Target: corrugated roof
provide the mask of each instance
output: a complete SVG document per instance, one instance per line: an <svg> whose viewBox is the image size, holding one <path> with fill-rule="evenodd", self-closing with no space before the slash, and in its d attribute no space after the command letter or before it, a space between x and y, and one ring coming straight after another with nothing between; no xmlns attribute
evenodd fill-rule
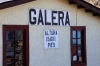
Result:
<svg viewBox="0 0 100 66"><path fill-rule="evenodd" d="M100 0L83 0L86 1L88 3L89 3L98 8L100 8Z"/></svg>

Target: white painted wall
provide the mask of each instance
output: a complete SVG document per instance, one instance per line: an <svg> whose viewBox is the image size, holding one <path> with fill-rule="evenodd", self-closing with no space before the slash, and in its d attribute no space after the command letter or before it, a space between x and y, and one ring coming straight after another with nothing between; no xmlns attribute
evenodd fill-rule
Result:
<svg viewBox="0 0 100 66"><path fill-rule="evenodd" d="M53 10L68 11L70 12L71 26L86 26L86 39L87 57L87 66L100 66L100 34L100 17L95 17L90 13L86 13L84 9L77 9L77 6L75 5L70 5L68 2L68 0L38 0L28 3L12 7L0 10L0 42L0 53L1 51L0 58L1 58L0 61L1 62L0 66L2 66L2 56L3 56L2 52L3 47L2 29L2 25L28 25L29 23L29 9L32 8L40 9ZM29 66L71 66L70 51L70 27L60 26L38 26L30 25L29 28L29 54L30 58L29 59ZM44 49L44 30L46 29L54 29L58 30L58 46L60 46L56 49Z"/></svg>

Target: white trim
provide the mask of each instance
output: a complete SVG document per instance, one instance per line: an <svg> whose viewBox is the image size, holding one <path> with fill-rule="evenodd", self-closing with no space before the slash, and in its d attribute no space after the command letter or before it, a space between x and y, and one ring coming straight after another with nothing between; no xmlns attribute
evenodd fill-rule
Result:
<svg viewBox="0 0 100 66"><path fill-rule="evenodd" d="M0 3L11 1L13 0L0 0Z"/></svg>

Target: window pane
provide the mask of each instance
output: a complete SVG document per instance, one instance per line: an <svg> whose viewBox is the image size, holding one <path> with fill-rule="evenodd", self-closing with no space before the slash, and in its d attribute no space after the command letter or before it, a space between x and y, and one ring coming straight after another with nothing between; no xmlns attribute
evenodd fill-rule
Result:
<svg viewBox="0 0 100 66"><path fill-rule="evenodd" d="M16 46L16 50L23 50L23 42L21 41L17 41L15 42Z"/></svg>
<svg viewBox="0 0 100 66"><path fill-rule="evenodd" d="M14 66L14 62L6 62L6 66Z"/></svg>
<svg viewBox="0 0 100 66"><path fill-rule="evenodd" d="M73 45L76 45L76 39L73 39L72 42Z"/></svg>
<svg viewBox="0 0 100 66"><path fill-rule="evenodd" d="M72 31L72 38L76 38L76 31Z"/></svg>
<svg viewBox="0 0 100 66"><path fill-rule="evenodd" d="M74 55L73 57L73 61L76 62L77 60L77 55Z"/></svg>
<svg viewBox="0 0 100 66"><path fill-rule="evenodd" d="M15 33L15 37L16 35L15 39L18 40L22 40L23 38L23 31L16 30Z"/></svg>
<svg viewBox="0 0 100 66"><path fill-rule="evenodd" d="M14 40L14 31L7 31L6 34L6 40Z"/></svg>
<svg viewBox="0 0 100 66"><path fill-rule="evenodd" d="M78 61L81 62L82 62L82 56L79 56L79 57Z"/></svg>
<svg viewBox="0 0 100 66"><path fill-rule="evenodd" d="M77 31L77 38L81 38L81 31Z"/></svg>
<svg viewBox="0 0 100 66"><path fill-rule="evenodd" d="M18 61L14 63L16 64L14 65L19 66L23 66L23 62L22 61Z"/></svg>
<svg viewBox="0 0 100 66"><path fill-rule="evenodd" d="M16 60L23 60L23 52L21 51L17 51L15 57Z"/></svg>
<svg viewBox="0 0 100 66"><path fill-rule="evenodd" d="M14 52L6 52L6 59L7 63L9 61L14 61Z"/></svg>
<svg viewBox="0 0 100 66"><path fill-rule="evenodd" d="M6 51L14 51L14 42L6 42Z"/></svg>
<svg viewBox="0 0 100 66"><path fill-rule="evenodd" d="M14 56L14 52L6 52L6 57L10 57L13 58Z"/></svg>
<svg viewBox="0 0 100 66"><path fill-rule="evenodd" d="M82 54L81 50L82 52L81 47L78 47L78 57L79 59L77 60L81 62L82 60Z"/></svg>
<svg viewBox="0 0 100 66"><path fill-rule="evenodd" d="M78 56L81 56L81 50L78 50Z"/></svg>
<svg viewBox="0 0 100 66"><path fill-rule="evenodd" d="M81 47L78 47L78 56L81 56Z"/></svg>
<svg viewBox="0 0 100 66"><path fill-rule="evenodd" d="M78 46L81 46L81 39L77 39Z"/></svg>

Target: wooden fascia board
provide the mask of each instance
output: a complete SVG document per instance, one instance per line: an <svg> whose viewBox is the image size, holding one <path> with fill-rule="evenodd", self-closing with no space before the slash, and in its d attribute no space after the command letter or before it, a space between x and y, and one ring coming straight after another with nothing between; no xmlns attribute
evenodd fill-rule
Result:
<svg viewBox="0 0 100 66"><path fill-rule="evenodd" d="M14 0L16 1L13 1L9 2L11 1L8 2L0 3L0 10L6 8L7 8L18 5L29 2L33 1L35 0Z"/></svg>

